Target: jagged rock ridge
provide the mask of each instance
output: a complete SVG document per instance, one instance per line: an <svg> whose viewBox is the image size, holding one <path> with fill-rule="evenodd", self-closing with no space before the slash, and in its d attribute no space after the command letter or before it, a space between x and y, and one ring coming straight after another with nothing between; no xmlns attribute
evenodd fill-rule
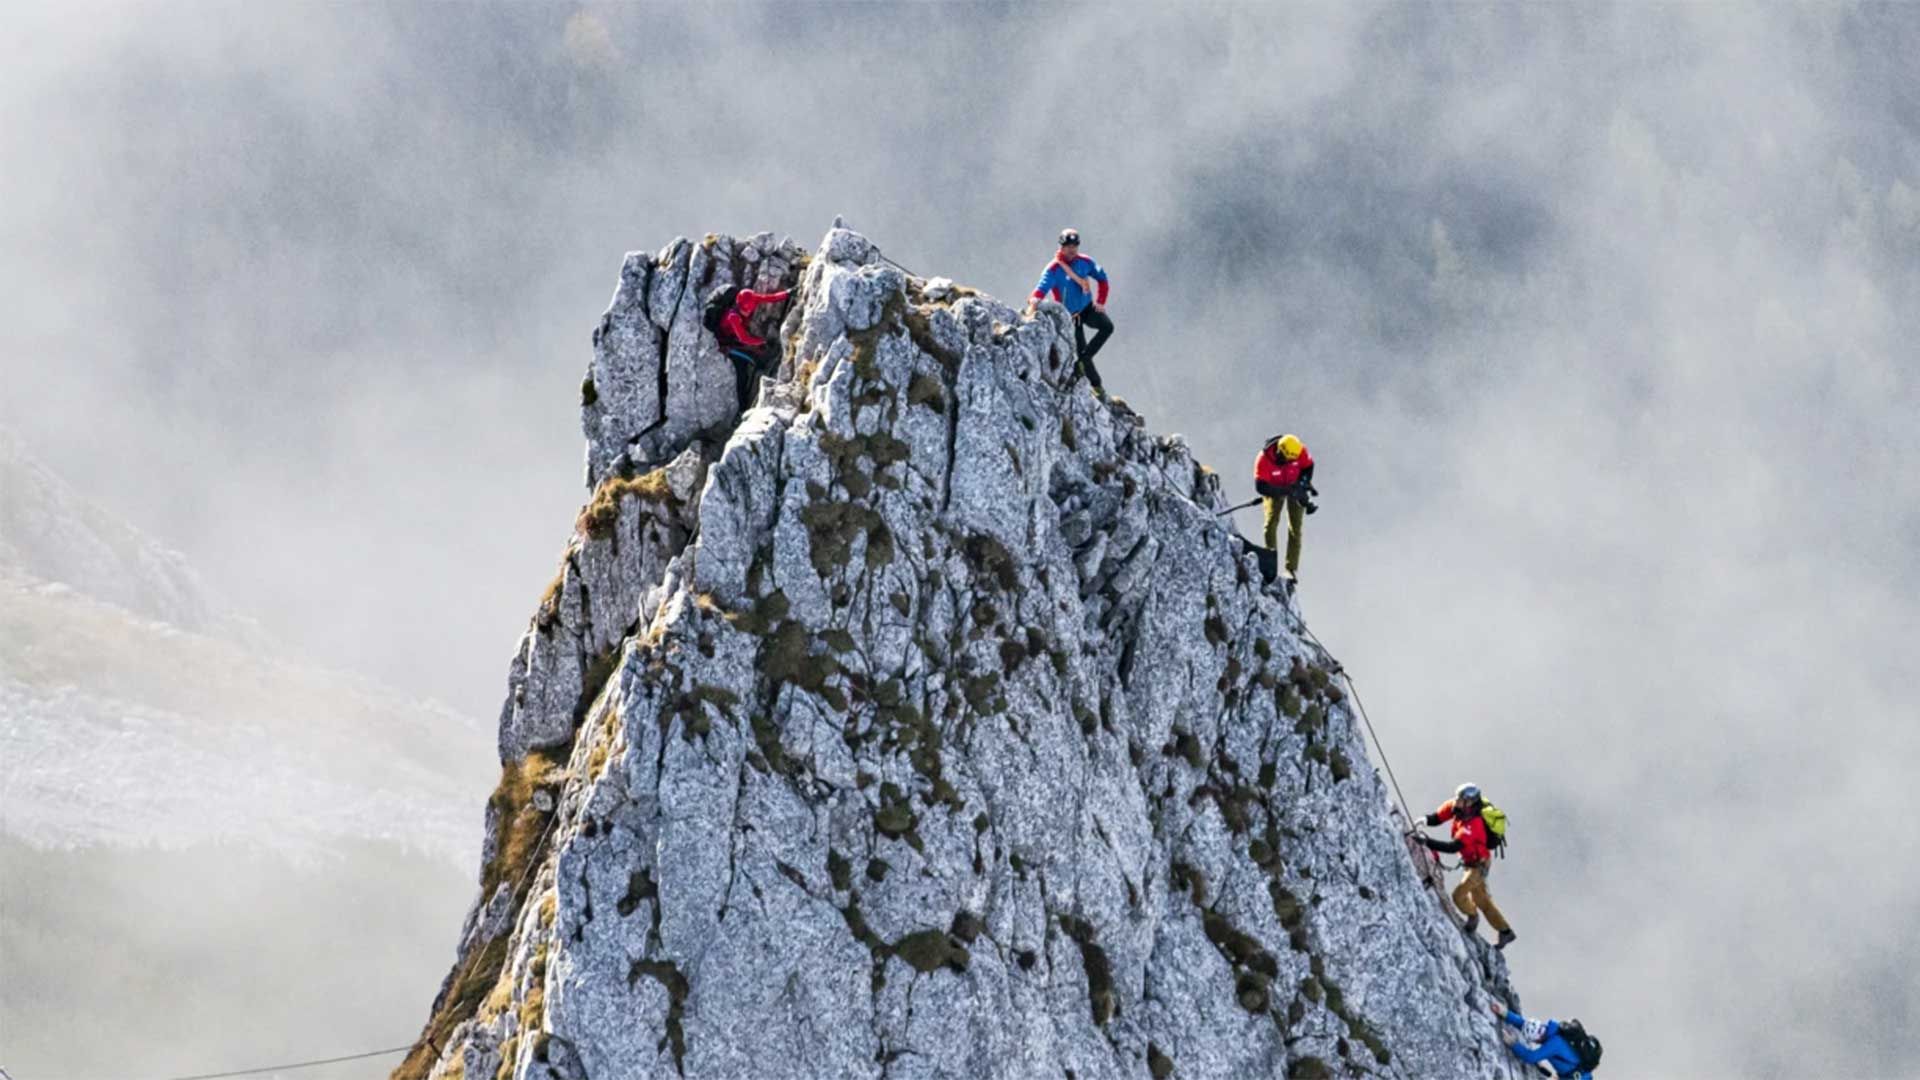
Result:
<svg viewBox="0 0 1920 1080"><path fill-rule="evenodd" d="M859 234L835 228L812 257L769 237L714 237L627 259L582 392L591 500L513 663L499 734L504 778L489 805L480 894L422 1040L395 1076L631 1077L840 1076L1495 1076L1504 1068L1482 984L1505 969L1456 933L1414 877L1328 658L1305 640L1297 609L1268 590L1221 518L1218 484L1177 437L1155 438L1125 404L1094 399L1073 376L1069 322L1053 304L1032 320L972 290L906 277ZM736 280L773 288L797 278L780 377L733 427L730 370L698 323L699 298Z"/></svg>

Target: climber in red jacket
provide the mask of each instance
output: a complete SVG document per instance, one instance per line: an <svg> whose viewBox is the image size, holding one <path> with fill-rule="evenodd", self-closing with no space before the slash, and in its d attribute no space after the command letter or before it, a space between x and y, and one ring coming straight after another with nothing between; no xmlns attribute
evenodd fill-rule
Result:
<svg viewBox="0 0 1920 1080"><path fill-rule="evenodd" d="M736 292L731 304L722 315L716 332L723 349L744 351L762 363L766 358L768 340L752 333L749 327L749 319L759 307L784 302L790 297L790 289L771 293L760 293L744 288Z"/></svg>
<svg viewBox="0 0 1920 1080"><path fill-rule="evenodd" d="M750 397L757 379L778 355L778 345L751 332L749 320L756 310L763 306L781 303L789 298L790 290L762 293L742 288L729 288L715 293L708 303L703 321L714 334L722 350L735 364L737 406L743 412L751 403Z"/></svg>
<svg viewBox="0 0 1920 1080"><path fill-rule="evenodd" d="M1278 527L1283 515L1289 523L1285 567L1289 579L1296 578L1299 563L1304 515L1318 510L1308 497L1317 493L1312 484L1314 462L1303 442L1296 435L1286 434L1271 438L1256 457L1256 491L1264 497L1263 542L1268 551L1276 551Z"/></svg>
<svg viewBox="0 0 1920 1080"><path fill-rule="evenodd" d="M1457 788L1456 796L1425 817L1422 823L1430 827L1451 821L1451 841L1437 841L1422 834L1417 835L1418 841L1431 850L1459 854L1465 873L1452 894L1455 905L1466 917L1465 931L1471 935L1477 930L1480 913L1485 912L1489 924L1498 934L1496 948L1502 949L1516 939L1516 935L1490 896L1486 882L1490 867L1491 844L1487 824L1482 813L1484 802L1480 789L1471 782Z"/></svg>

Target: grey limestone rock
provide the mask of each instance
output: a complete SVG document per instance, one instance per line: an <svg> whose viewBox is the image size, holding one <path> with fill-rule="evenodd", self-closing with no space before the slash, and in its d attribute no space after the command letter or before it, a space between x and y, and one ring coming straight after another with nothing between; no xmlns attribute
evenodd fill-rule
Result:
<svg viewBox="0 0 1920 1080"><path fill-rule="evenodd" d="M1053 305L1031 319L969 288L908 278L861 235L836 227L811 258L771 239L677 241L656 257L630 256L596 344L583 414L593 495L512 666L499 735L504 778L488 809L481 894L421 1042L396 1075L554 1077L1504 1076L1506 1061L1486 1006L1490 992L1511 999L1501 958L1458 933L1413 870L1332 660L1313 643L1292 600L1268 588L1224 518L1219 485L1178 436L1156 437L1126 404L1094 398L1074 374L1068 324ZM697 320L698 296L746 273L763 288L796 282L779 382L738 423L713 387L731 375Z"/></svg>

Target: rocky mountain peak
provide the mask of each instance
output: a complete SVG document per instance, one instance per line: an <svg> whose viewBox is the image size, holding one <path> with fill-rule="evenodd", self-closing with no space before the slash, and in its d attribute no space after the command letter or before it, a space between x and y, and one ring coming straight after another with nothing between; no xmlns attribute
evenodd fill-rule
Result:
<svg viewBox="0 0 1920 1080"><path fill-rule="evenodd" d="M1414 874L1331 659L1311 639L1292 600L1267 586L1223 517L1218 482L1177 436L1155 436L1125 403L1095 398L1075 375L1069 324L1051 304L1032 319L975 290L906 275L858 233L835 227L811 255L764 235L706 238L627 258L582 390L590 500L512 664L498 738L504 776L488 805L480 891L449 975L400 1077L1235 1076L1498 1076L1505 1069L1487 991L1507 992L1498 957L1461 938ZM796 289L778 333L782 367L736 421L731 368L699 321L710 291L740 282Z"/></svg>

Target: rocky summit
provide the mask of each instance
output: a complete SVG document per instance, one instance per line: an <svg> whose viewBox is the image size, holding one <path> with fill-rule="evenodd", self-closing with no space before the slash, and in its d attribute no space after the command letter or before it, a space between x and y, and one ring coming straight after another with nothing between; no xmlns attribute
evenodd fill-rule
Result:
<svg viewBox="0 0 1920 1080"><path fill-rule="evenodd" d="M1505 1076L1489 999L1512 999L1499 956L1462 936L1414 871L1333 660L1312 641L1294 601L1263 580L1225 517L1219 482L1177 436L1155 436L1123 401L1096 398L1076 375L1068 316L1050 303L1034 319L971 289L902 273L864 236L836 227L813 254L771 237L709 237L627 257L581 392L590 498L513 660L499 727L502 778L487 807L479 893L424 1031L396 1078ZM783 359L745 415L735 417L733 371L700 321L704 298L726 284L796 291L773 335Z"/></svg>

